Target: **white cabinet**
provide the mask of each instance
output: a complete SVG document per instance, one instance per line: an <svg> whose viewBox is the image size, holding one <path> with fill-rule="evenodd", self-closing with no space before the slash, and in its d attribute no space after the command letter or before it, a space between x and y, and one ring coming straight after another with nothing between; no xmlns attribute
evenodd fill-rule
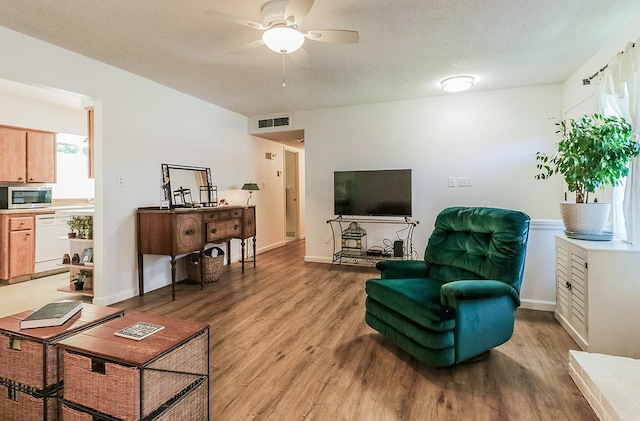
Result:
<svg viewBox="0 0 640 421"><path fill-rule="evenodd" d="M569 239L563 236L556 236L556 304L555 317L584 351L636 358L640 358L640 270L640 247L634 247L616 240L612 241L585 241Z"/></svg>

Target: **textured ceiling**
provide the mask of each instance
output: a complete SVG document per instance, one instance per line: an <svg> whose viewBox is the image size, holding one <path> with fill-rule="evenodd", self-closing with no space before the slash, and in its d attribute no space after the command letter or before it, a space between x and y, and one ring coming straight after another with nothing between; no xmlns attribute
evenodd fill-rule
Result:
<svg viewBox="0 0 640 421"><path fill-rule="evenodd" d="M464 74L476 77L475 91L562 82L601 47L607 39L640 14L640 1L636 0L397 0L316 0L301 29L347 29L359 31L359 44L330 44L306 40L303 51L285 57L286 88L282 87L282 57L263 46L239 55L231 53L235 48L260 38L261 31L207 16L204 11L211 9L261 22L260 10L266 0L27 0L0 0L0 25L7 27L129 71L207 101L248 116L442 95L438 81L453 75Z"/></svg>

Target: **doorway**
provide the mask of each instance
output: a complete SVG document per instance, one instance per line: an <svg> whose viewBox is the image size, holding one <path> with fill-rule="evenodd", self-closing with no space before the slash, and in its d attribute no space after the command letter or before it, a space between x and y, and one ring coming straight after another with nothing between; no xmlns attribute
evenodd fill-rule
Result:
<svg viewBox="0 0 640 421"><path fill-rule="evenodd" d="M285 241L293 241L299 238L299 181L299 152L285 149L285 155L284 176L285 182Z"/></svg>

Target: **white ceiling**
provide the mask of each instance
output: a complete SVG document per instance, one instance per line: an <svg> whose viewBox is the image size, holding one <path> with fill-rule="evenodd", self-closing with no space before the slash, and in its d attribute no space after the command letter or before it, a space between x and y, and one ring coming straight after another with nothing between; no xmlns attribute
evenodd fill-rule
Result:
<svg viewBox="0 0 640 421"><path fill-rule="evenodd" d="M601 47L607 39L640 14L640 0L622 0L316 0L301 29L347 29L359 31L359 44L330 44L306 40L303 51L285 57L286 88L282 87L282 57L263 46L242 54L231 54L236 47L261 38L261 31L208 17L204 11L211 9L261 22L260 9L267 0L143 0L127 1L105 0L0 0L0 25L7 27L129 71L207 101L248 116L442 95L438 84L443 78L460 74L476 77L475 91L562 82Z"/></svg>

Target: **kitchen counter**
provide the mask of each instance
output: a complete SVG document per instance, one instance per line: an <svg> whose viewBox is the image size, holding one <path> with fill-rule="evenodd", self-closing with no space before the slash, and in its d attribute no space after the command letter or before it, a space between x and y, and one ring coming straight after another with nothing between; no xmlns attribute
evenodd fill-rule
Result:
<svg viewBox="0 0 640 421"><path fill-rule="evenodd" d="M0 209L0 214L23 214L27 213L36 215L41 214L45 214L64 213L70 215L76 214L77 215L90 215L94 213L95 209L93 206L49 206L51 207L41 208L17 209Z"/></svg>

